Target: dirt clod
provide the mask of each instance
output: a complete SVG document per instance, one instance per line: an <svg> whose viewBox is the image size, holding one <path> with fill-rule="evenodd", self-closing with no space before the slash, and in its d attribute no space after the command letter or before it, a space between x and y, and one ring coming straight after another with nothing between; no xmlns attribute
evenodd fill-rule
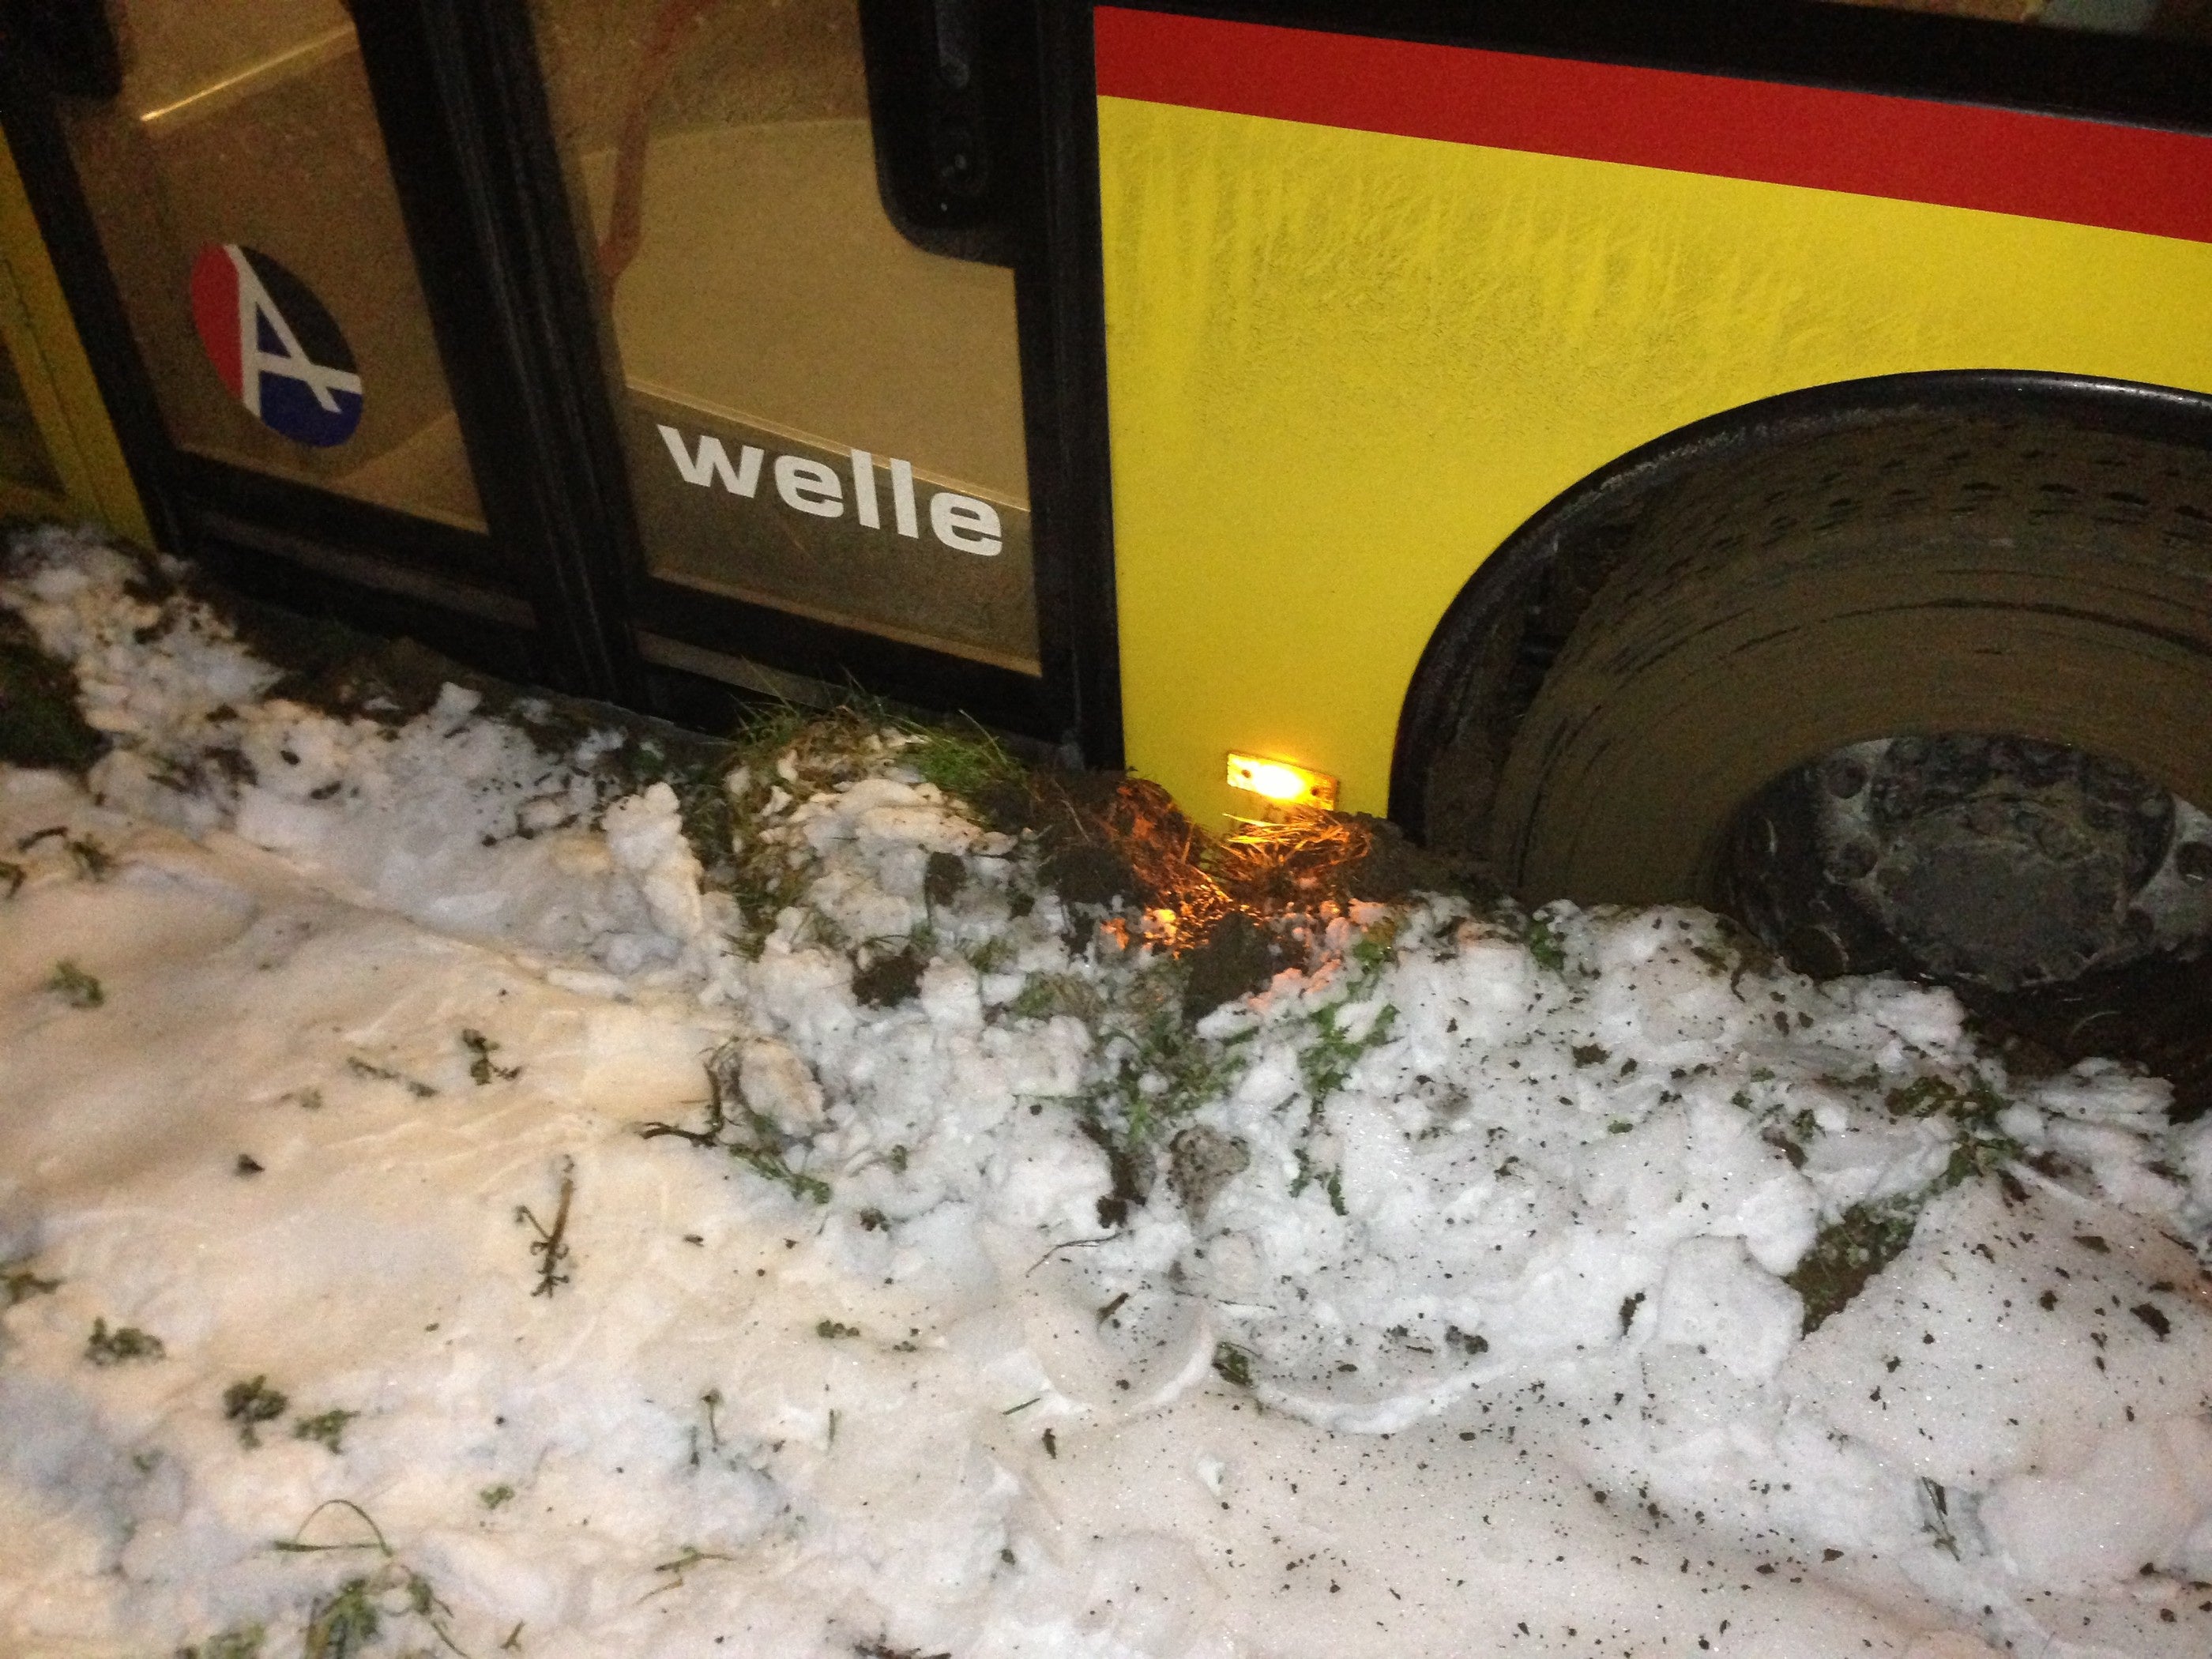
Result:
<svg viewBox="0 0 2212 1659"><path fill-rule="evenodd" d="M1167 1182L1194 1223L1201 1221L1212 1201L1234 1177L1243 1171L1250 1163L1250 1151L1244 1143L1208 1126L1197 1125L1180 1132L1169 1144Z"/></svg>
<svg viewBox="0 0 2212 1659"><path fill-rule="evenodd" d="M1285 964L1273 934L1247 913L1233 910L1225 915L1201 941L1184 955L1185 978L1182 1001L1185 1016L1194 1022L1225 1002L1261 990Z"/></svg>
<svg viewBox="0 0 2212 1659"><path fill-rule="evenodd" d="M28 768L54 768L82 774L104 751L104 741L79 714L75 675L41 651L29 628L11 612L0 609L0 763Z"/></svg>
<svg viewBox="0 0 2212 1659"><path fill-rule="evenodd" d="M921 976L927 964L925 957L910 946L875 959L855 973L853 981L854 994L865 1005L875 1007L888 1007L913 1000L918 994Z"/></svg>
<svg viewBox="0 0 2212 1659"><path fill-rule="evenodd" d="M957 854L939 851L928 854L924 876L924 896L932 907L949 904L957 896L967 883L968 872L964 861Z"/></svg>

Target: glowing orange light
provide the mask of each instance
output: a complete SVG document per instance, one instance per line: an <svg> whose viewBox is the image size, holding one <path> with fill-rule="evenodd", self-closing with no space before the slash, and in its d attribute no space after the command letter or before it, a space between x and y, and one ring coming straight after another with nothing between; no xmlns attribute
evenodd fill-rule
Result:
<svg viewBox="0 0 2212 1659"><path fill-rule="evenodd" d="M1228 757L1227 781L1231 787L1253 793L1277 804L1333 808L1338 795L1338 781L1333 776L1285 762L1231 752Z"/></svg>

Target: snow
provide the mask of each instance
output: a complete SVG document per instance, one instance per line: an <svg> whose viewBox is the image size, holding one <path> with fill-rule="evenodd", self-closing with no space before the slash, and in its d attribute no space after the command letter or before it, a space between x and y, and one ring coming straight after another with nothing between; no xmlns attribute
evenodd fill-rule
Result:
<svg viewBox="0 0 2212 1659"><path fill-rule="evenodd" d="M276 677L188 599L150 597L133 562L77 535L44 531L18 543L0 595L79 676L87 715L115 744L88 779L2 770L0 989L0 1651L67 1659L293 1653L1158 1656L1561 1653L2202 1655L2212 1637L2212 1127L2167 1124L2164 1085L2104 1063L2020 1079L1974 1044L1948 994L1886 979L1814 983L1746 958L1711 919L1688 910L1481 915L1446 899L1315 920L1305 963L1188 1030L1163 960L1112 943L1042 885L1031 846L976 824L880 732L827 775L795 750L726 781L753 867L778 872L781 908L758 927L706 878L669 785L621 786L613 732L547 743L454 686L415 720L343 719L268 696ZM1808 1332L1818 1266L1844 1219L1917 1215L1903 1252ZM1148 1121L1158 1168L1118 1223L1109 1138ZM870 1000L855 978L900 948L922 964L911 996ZM380 1610L373 1643L331 1634L362 1607Z"/></svg>

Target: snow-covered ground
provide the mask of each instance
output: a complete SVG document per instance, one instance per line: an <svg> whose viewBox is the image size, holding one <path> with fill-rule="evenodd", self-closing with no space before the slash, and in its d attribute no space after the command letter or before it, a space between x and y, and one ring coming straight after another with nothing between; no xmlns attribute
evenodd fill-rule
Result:
<svg viewBox="0 0 2212 1659"><path fill-rule="evenodd" d="M1173 964L1105 938L1042 884L1030 844L984 829L919 774L896 732L794 751L730 779L743 864L788 902L762 926L702 875L665 784L612 799L610 732L554 752L457 688L410 721L343 720L264 696L275 677L190 600L132 596L122 557L52 532L17 548L0 595L79 676L88 716L113 743L88 779L0 769L0 1646L9 1656L861 1656L1847 1655L2190 1655L2212 1650L2211 1127L2166 1125L2164 1085L2103 1066L2023 1080L1974 1047L1948 994L1883 980L1819 985L1745 959L1710 919L1686 911L1480 915L1443 899L1316 922L1305 967L1188 1026ZM1896 1249L1902 1252L1854 1292L1851 1253ZM924 967L909 995L878 967L902 951Z"/></svg>

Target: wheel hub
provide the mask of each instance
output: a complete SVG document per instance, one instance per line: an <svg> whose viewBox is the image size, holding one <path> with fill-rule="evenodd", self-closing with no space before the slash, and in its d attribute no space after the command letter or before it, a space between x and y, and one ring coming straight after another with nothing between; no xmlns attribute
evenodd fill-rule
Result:
<svg viewBox="0 0 2212 1659"><path fill-rule="evenodd" d="M1805 964L1829 973L1894 966L2005 990L2054 983L2161 952L2191 954L2212 941L2212 819L2122 764L2072 749L2013 737L1944 734L1878 739L1839 747L1762 792L1733 837L1731 881L1754 926Z"/></svg>

